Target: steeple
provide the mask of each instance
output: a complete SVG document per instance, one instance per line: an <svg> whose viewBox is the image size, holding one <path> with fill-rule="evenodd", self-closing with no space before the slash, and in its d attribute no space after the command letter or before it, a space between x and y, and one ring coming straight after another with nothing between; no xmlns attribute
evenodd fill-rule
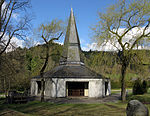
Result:
<svg viewBox="0 0 150 116"><path fill-rule="evenodd" d="M71 65L78 65L85 64L82 62L81 55L81 51L79 38L78 34L75 20L73 12L73 10L71 7L71 11L68 24L67 30L65 38L63 52L62 57L60 61L60 64Z"/></svg>

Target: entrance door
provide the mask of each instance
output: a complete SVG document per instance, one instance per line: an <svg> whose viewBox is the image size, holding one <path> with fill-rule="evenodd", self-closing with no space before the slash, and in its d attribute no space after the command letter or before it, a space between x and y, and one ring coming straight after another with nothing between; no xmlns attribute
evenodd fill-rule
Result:
<svg viewBox="0 0 150 116"><path fill-rule="evenodd" d="M37 87L38 91L38 94L42 93L41 92L41 81L37 81L38 89Z"/></svg>
<svg viewBox="0 0 150 116"><path fill-rule="evenodd" d="M105 82L105 95L107 95L108 87L108 82Z"/></svg>
<svg viewBox="0 0 150 116"><path fill-rule="evenodd" d="M84 96L85 83L87 82L67 82L68 90L68 96Z"/></svg>

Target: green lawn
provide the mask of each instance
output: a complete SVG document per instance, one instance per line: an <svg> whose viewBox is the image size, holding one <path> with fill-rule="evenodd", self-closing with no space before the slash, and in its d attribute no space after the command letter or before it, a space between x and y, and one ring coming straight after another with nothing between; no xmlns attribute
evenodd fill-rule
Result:
<svg viewBox="0 0 150 116"><path fill-rule="evenodd" d="M121 89L111 89L111 94L114 94L122 92L121 91ZM127 91L128 89L128 94L131 94L132 92L132 88L126 88Z"/></svg>
<svg viewBox="0 0 150 116"><path fill-rule="evenodd" d="M125 110L126 104L121 103L113 104L115 103L99 104L60 104L42 103L37 101L33 101L26 104L20 104L6 105L2 105L1 103L0 109L0 113L3 114L8 111L11 110L13 110L16 114L19 113L23 115L23 114L27 116L29 115L30 116L110 116L108 115L115 116L125 116ZM16 111L18 112L15 112Z"/></svg>
<svg viewBox="0 0 150 116"><path fill-rule="evenodd" d="M150 105L150 88L149 88L147 93L146 93L142 95L132 95L132 93L129 93L129 97L126 99L131 100L136 99L144 103L149 103Z"/></svg>
<svg viewBox="0 0 150 116"><path fill-rule="evenodd" d="M40 103L42 102L36 101L29 102L26 104L3 104L4 100L3 99L5 98L1 98L0 101L0 115L7 116L13 116L11 115L18 116L126 116L126 110L127 102L125 103L121 103L120 101L117 103L112 103L94 104L55 104L46 102ZM140 95L132 96L134 95L129 96L128 99L137 99L141 101L143 101L142 100L147 102L150 103L150 88L148 94ZM112 91L113 93L117 93L115 92L120 90L119 89L117 89ZM149 112L150 110L150 104L145 105L149 108Z"/></svg>
<svg viewBox="0 0 150 116"><path fill-rule="evenodd" d="M0 104L0 115L7 116L11 116L13 112L15 115L16 116L126 116L125 111L127 103L120 103L122 102L117 103L113 103L97 104L58 104L46 103L42 103L38 101L34 101L26 104L13 104L9 105L5 104ZM150 105L147 105L149 109L150 109Z"/></svg>

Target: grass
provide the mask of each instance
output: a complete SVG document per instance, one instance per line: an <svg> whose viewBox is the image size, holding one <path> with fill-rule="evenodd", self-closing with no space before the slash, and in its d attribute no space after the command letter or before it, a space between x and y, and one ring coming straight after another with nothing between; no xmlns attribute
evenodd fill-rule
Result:
<svg viewBox="0 0 150 116"><path fill-rule="evenodd" d="M128 97L128 100L134 100L135 99L141 101L139 102L148 103L150 104L150 94L144 94L142 95L132 95Z"/></svg>
<svg viewBox="0 0 150 116"><path fill-rule="evenodd" d="M149 87L147 93L150 94L150 89Z"/></svg>
<svg viewBox="0 0 150 116"><path fill-rule="evenodd" d="M120 80L120 77L121 75L117 73L113 73L115 74L107 74L106 76L111 78L111 80L116 81ZM126 81L131 81L129 80L133 77L138 77L138 75L134 73L128 73L130 72L126 73Z"/></svg>
<svg viewBox="0 0 150 116"><path fill-rule="evenodd" d="M133 95L131 92L129 95L128 100L132 100L135 99L139 100L139 101L147 104L148 102L150 105L150 88L149 88L147 93L146 93L142 95Z"/></svg>
<svg viewBox="0 0 150 116"><path fill-rule="evenodd" d="M117 88L111 90L111 94L115 94L121 92L121 89L115 89ZM132 90L132 88L126 88L127 91L128 89L128 94L131 94Z"/></svg>
<svg viewBox="0 0 150 116"><path fill-rule="evenodd" d="M94 104L57 104L46 102L33 101L26 104L3 104L4 100L5 99L0 99L0 115L7 116L13 116L11 115L20 116L126 116L126 110L127 102L125 103L121 103L120 101L116 103L112 103L110 102L106 103ZM139 100L145 100L145 101L150 103L150 89L149 89L147 94L142 95L134 96L130 94L128 100L134 98L138 99ZM112 90L112 92L121 91L118 89L114 89L116 90ZM150 104L145 104L149 109L150 111Z"/></svg>
<svg viewBox="0 0 150 116"><path fill-rule="evenodd" d="M108 115L115 116L125 116L125 110L126 104L124 103L116 103L118 104L113 103L97 104L58 104L46 103L42 103L38 101L34 101L26 104L10 104L0 105L0 113L6 112L5 108L6 109L13 111L12 110L16 113L20 113L23 115L28 116L110 116Z"/></svg>
<svg viewBox="0 0 150 116"><path fill-rule="evenodd" d="M5 93L0 93L0 98L5 98Z"/></svg>
<svg viewBox="0 0 150 116"><path fill-rule="evenodd" d="M0 93L0 95L5 95L5 93Z"/></svg>
<svg viewBox="0 0 150 116"><path fill-rule="evenodd" d="M12 116L12 111L13 112L15 113L15 116L51 116L126 116L125 110L127 105L127 103L120 103L122 102L116 103L112 103L94 104L54 104L46 102L42 103L38 101L31 101L33 102L29 102L26 104L0 104L0 115L5 113L5 111L7 115L2 115L5 116ZM147 106L149 109L150 111L150 105L147 105ZM10 111L11 113L9 113Z"/></svg>
<svg viewBox="0 0 150 116"><path fill-rule="evenodd" d="M111 94L116 94L120 92L122 90L120 89L113 89L112 91L111 89Z"/></svg>

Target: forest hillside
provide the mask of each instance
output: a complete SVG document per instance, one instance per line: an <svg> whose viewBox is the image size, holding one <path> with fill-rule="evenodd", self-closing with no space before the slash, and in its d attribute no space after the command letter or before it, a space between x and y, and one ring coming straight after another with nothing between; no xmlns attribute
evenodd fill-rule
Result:
<svg viewBox="0 0 150 116"><path fill-rule="evenodd" d="M46 48L44 44L43 45L39 45L28 49L26 48L18 48L14 51L3 54L1 58L0 59L0 91L12 90L16 89L22 91L28 89L30 89L30 80L31 78L40 74L40 69L41 69L44 62L45 55L46 51ZM102 51L93 51L89 50L91 51L83 51L84 61L85 65L91 69L111 79L112 88L119 88L120 86L120 66L118 58L119 54L118 52ZM150 79L150 50L134 50L134 55L130 64L127 70L127 76L126 80L128 84L127 87L131 87L135 80L138 78L149 81ZM62 54L63 46L59 44L55 43L54 42L49 51L50 55L48 65L47 64L46 71L52 70L51 69L56 66L59 65L59 60Z"/></svg>

